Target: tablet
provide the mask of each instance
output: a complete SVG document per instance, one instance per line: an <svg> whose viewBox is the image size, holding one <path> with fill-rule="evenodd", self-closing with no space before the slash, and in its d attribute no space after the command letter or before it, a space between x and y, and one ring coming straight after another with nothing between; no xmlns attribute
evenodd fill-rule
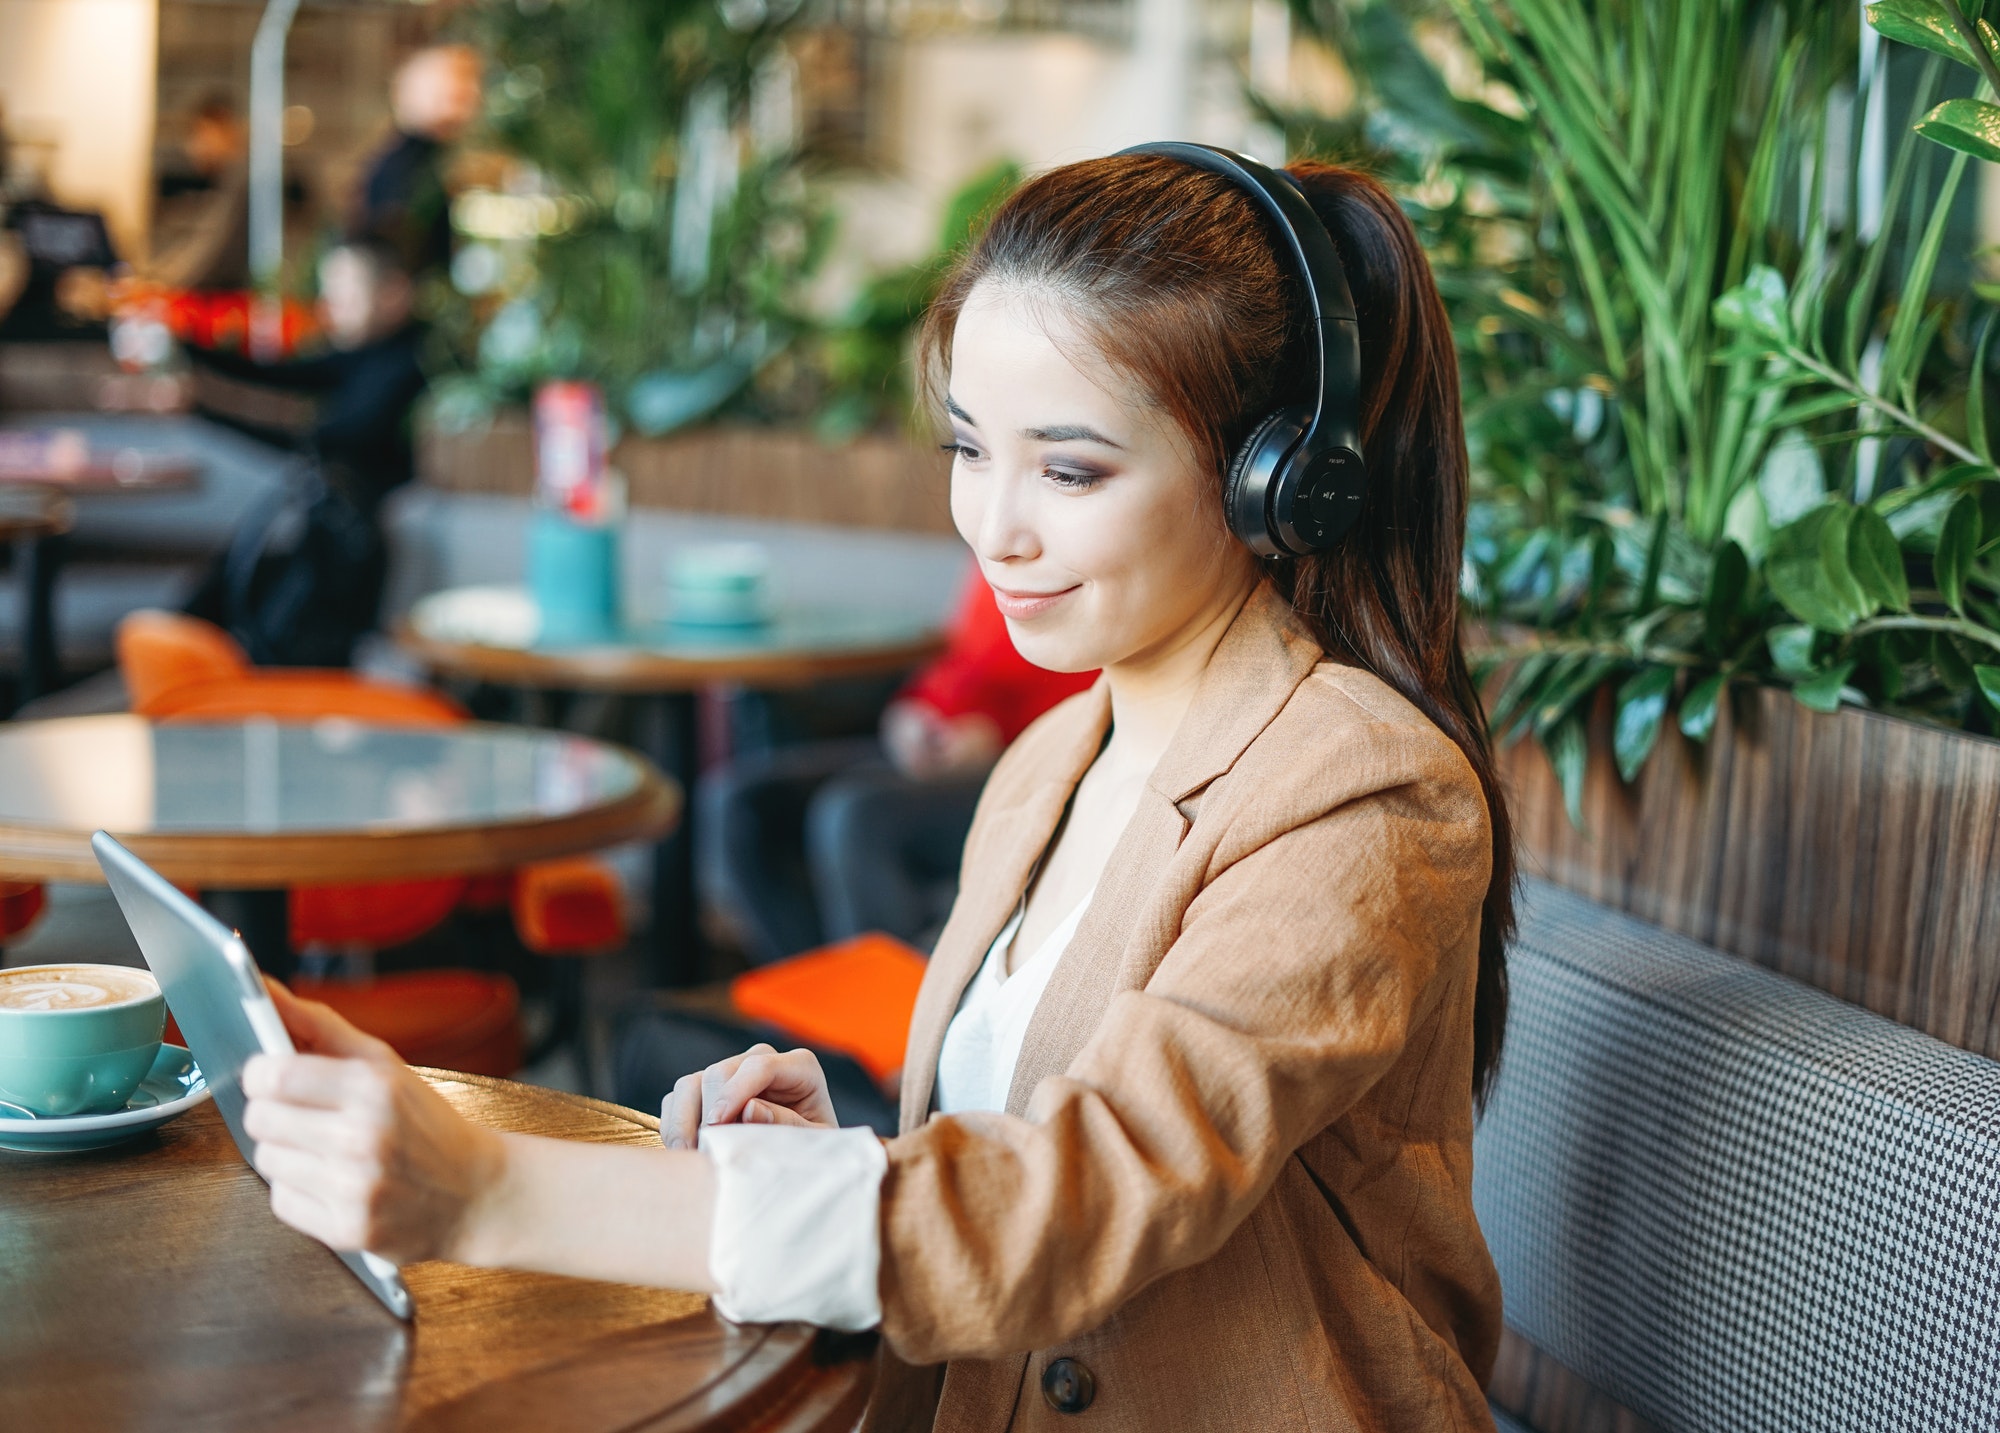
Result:
<svg viewBox="0 0 2000 1433"><path fill-rule="evenodd" d="M239 1081L244 1064L256 1053L289 1054L295 1049L243 940L103 831L92 837L92 848L123 914L237 1146L247 1163L253 1158L254 1143L243 1130L244 1100ZM412 1315L412 1300L394 1264L371 1253L340 1253L336 1255L393 1314L407 1321Z"/></svg>

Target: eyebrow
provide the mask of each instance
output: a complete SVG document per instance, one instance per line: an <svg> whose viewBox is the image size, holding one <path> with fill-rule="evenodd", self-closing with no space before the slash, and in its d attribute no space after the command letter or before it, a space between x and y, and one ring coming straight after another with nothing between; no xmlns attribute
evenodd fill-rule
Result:
<svg viewBox="0 0 2000 1433"><path fill-rule="evenodd" d="M1124 446L1085 424L1065 424L1023 430L1023 435L1033 440L1045 442L1086 441L1123 451ZM951 415L976 428L979 424L955 400L947 396L944 406Z"/></svg>

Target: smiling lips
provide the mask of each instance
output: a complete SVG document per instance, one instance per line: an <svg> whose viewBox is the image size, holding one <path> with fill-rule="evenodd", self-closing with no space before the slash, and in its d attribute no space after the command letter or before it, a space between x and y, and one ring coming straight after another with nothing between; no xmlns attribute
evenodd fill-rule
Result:
<svg viewBox="0 0 2000 1433"><path fill-rule="evenodd" d="M1061 590L1047 593L1015 592L995 586L992 590L998 608L1003 617L1014 620L1027 620L1048 611L1064 598L1079 589L1077 584Z"/></svg>

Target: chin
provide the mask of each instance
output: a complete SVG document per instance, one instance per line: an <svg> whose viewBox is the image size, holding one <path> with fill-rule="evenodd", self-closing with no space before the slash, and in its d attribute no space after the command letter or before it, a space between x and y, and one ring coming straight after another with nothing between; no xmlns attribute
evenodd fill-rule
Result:
<svg viewBox="0 0 2000 1433"><path fill-rule="evenodd" d="M1101 669L1109 661L1101 642L1090 640L1065 624L1060 627L1045 627L1041 624L1018 624L1010 619L1006 625L1016 650L1030 663L1045 670L1064 673L1081 673Z"/></svg>

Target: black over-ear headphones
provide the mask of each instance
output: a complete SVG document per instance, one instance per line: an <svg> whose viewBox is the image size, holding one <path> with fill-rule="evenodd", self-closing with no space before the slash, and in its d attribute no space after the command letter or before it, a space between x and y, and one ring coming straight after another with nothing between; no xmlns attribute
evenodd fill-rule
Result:
<svg viewBox="0 0 2000 1433"><path fill-rule="evenodd" d="M1358 429L1360 358L1358 323L1348 281L1330 234L1291 177L1244 156L1194 143L1162 142L1129 147L1121 155L1158 155L1221 175L1236 184L1271 218L1302 282L1318 334L1319 384L1311 406L1293 405L1270 413L1254 426L1232 456L1225 483L1226 512L1232 531L1260 555L1302 555L1331 548L1357 520L1367 485Z"/></svg>

